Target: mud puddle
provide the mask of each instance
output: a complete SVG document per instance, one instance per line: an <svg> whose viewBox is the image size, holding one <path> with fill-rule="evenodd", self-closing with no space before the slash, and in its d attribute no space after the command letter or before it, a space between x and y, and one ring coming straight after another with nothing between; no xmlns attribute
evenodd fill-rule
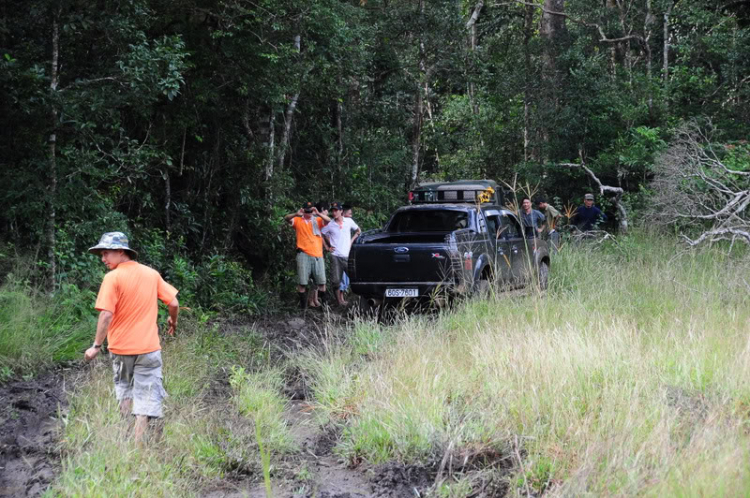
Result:
<svg viewBox="0 0 750 498"><path fill-rule="evenodd" d="M65 372L58 370L28 381L16 381L0 387L0 496L28 497L40 495L54 479L58 471L60 458L58 447L60 428L59 414L67 405L65 390Z"/></svg>

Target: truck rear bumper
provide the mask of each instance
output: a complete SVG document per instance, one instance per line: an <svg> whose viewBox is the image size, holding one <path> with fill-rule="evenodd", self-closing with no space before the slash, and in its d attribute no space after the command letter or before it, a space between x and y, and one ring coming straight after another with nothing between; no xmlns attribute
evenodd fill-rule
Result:
<svg viewBox="0 0 750 498"><path fill-rule="evenodd" d="M440 281L438 282L416 282L412 283L396 282L352 282L350 285L353 293L366 298L382 299L385 295L387 289L391 288L402 289L418 289L418 298L434 296L433 295L439 293L457 293L462 292L461 286L451 282Z"/></svg>

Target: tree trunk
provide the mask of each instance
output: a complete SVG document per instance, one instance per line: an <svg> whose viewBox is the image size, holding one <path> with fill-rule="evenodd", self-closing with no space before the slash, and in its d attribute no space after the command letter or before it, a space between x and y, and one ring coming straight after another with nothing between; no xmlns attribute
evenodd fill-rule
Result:
<svg viewBox="0 0 750 498"><path fill-rule="evenodd" d="M653 24L654 20L651 9L651 0L646 0L646 15L644 23L644 38L645 40L643 44L645 52L646 58L647 86L647 104L651 118L653 119L654 115L653 106L653 96L652 81L653 77L652 72L652 55L649 43L652 32L651 28Z"/></svg>
<svg viewBox="0 0 750 498"><path fill-rule="evenodd" d="M284 115L284 126L282 136L280 142L280 147L278 159L278 165L279 169L282 169L286 156L287 149L290 147L291 137L291 131L293 115L297 105L300 94L299 92L293 95L293 96L288 105Z"/></svg>
<svg viewBox="0 0 750 498"><path fill-rule="evenodd" d="M60 12L59 7L53 15L52 36L52 50L50 88L50 96L52 100L50 116L51 124L51 130L48 140L48 181L47 194L48 214L46 234L48 250L47 256L48 262L48 291L53 292L55 288L56 262L56 204L57 182L56 143L56 131L58 124L58 114L56 96L59 83L59 16Z"/></svg>
<svg viewBox="0 0 750 498"><path fill-rule="evenodd" d="M556 60L560 51L560 41L565 33L565 16L550 13L553 12L564 13L564 0L544 0L544 8L541 21L540 35L545 39L543 60L544 64L543 76L544 86L544 97L542 101L545 107L542 111L546 116L554 116L559 105L558 93L561 80L557 76L558 72ZM541 127L542 153L540 159L545 162L549 157L551 129L553 123L547 119L543 119Z"/></svg>
<svg viewBox="0 0 750 498"><path fill-rule="evenodd" d="M272 179L274 171L275 151L275 111L272 103L269 119L268 145L267 143L268 153L265 174L265 180L267 183Z"/></svg>
<svg viewBox="0 0 750 498"><path fill-rule="evenodd" d="M171 200L171 184L169 168L167 166L164 171L165 189L166 194L165 213L165 228L168 234L171 230L171 220L170 216Z"/></svg>
<svg viewBox="0 0 750 498"><path fill-rule="evenodd" d="M670 35L669 28L670 17L673 6L673 4L669 4L664 14L663 19L663 58L662 77L664 96L664 102L665 110L668 111L669 107L669 100L670 96L669 87L669 39Z"/></svg>
<svg viewBox="0 0 750 498"><path fill-rule="evenodd" d="M524 154L524 162L529 161L530 131L531 125L530 114L531 88L530 82L532 69L530 48L530 44L533 34L533 7L529 5L525 6L524 23L524 54L525 62L524 89L524 127L523 132Z"/></svg>
<svg viewBox="0 0 750 498"><path fill-rule="evenodd" d="M278 162L279 169L283 168L286 157L286 152L291 142L292 128L292 118L294 118L294 111L297 107L297 102L299 99L300 90L297 90L297 93L295 93L286 108L286 112L284 114L284 127L279 145L280 146ZM294 47L299 54L301 39L299 34L294 37ZM300 83L300 88L302 87L302 83Z"/></svg>
<svg viewBox="0 0 750 498"><path fill-rule="evenodd" d="M412 139L412 162L409 183L409 188L415 188L418 184L421 141L421 136L423 107L423 97L422 86L419 81L416 86L416 95L413 114Z"/></svg>
<svg viewBox="0 0 750 498"><path fill-rule="evenodd" d="M423 120L424 102L423 86L429 79L425 66L426 64L425 59L426 55L422 38L422 34L420 31L419 36L419 57L418 64L419 72L415 87L416 92L413 113L412 140L412 163L408 182L410 189L416 187L419 182L419 170L421 143L421 133ZM419 0L418 9L418 16L424 17L425 5L424 0Z"/></svg>
<svg viewBox="0 0 750 498"><path fill-rule="evenodd" d="M479 0L475 5L471 16L466 25L469 32L470 66L472 69L474 65L473 59L477 46L477 29L476 25L481 11L484 5L484 0ZM473 114L479 114L479 107L475 97L476 91L473 75L469 75L469 96Z"/></svg>

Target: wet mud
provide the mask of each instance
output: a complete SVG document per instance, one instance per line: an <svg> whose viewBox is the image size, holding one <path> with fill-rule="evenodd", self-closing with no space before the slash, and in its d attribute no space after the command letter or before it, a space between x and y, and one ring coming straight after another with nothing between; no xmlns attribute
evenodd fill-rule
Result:
<svg viewBox="0 0 750 498"><path fill-rule="evenodd" d="M60 456L59 451L60 423L59 416L67 405L65 391L65 371L58 370L43 375L32 380L11 382L0 387L0 496L28 497L41 495L54 479L59 469Z"/></svg>

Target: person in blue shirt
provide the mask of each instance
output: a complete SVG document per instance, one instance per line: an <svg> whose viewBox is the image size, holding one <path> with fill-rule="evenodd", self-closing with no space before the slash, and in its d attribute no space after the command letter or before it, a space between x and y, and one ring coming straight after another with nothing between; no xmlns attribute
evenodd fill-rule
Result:
<svg viewBox="0 0 750 498"><path fill-rule="evenodd" d="M583 232L596 229L599 225L607 220L606 216L598 207L594 206L594 195L588 192L584 197L584 204L578 207L569 222Z"/></svg>

